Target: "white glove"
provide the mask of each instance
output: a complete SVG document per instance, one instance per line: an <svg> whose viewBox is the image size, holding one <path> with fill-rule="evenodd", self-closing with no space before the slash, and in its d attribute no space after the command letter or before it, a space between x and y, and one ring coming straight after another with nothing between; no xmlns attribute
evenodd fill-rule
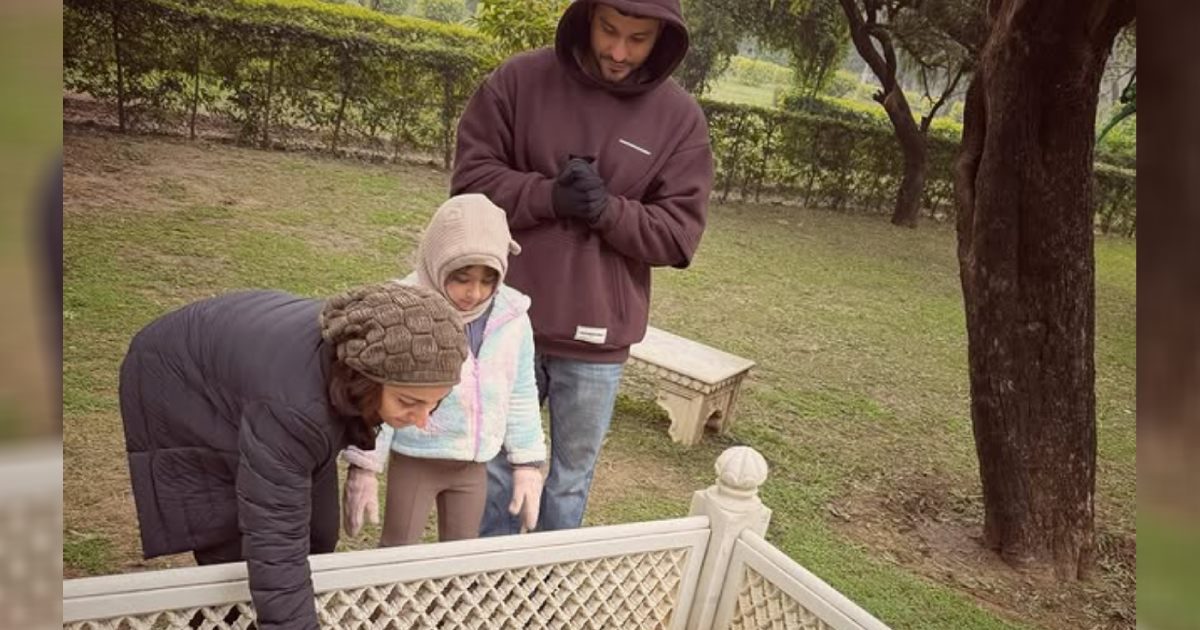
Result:
<svg viewBox="0 0 1200 630"><path fill-rule="evenodd" d="M540 509L540 498L544 482L541 470L534 467L522 466L513 468L513 496L508 511L514 516L522 514L522 523L526 531L531 531L536 527Z"/></svg>
<svg viewBox="0 0 1200 630"><path fill-rule="evenodd" d="M344 486L343 507L343 527L347 535L352 537L357 535L361 530L364 523L364 516L371 524L379 524L378 480L375 473L369 470L351 465L348 469L347 478Z"/></svg>

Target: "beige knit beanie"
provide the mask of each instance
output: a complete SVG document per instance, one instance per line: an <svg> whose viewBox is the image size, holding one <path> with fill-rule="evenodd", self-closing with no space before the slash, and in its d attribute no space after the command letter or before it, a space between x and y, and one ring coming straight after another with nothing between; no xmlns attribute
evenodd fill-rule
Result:
<svg viewBox="0 0 1200 630"><path fill-rule="evenodd" d="M504 281L508 265L508 256L520 254L521 248L511 237L505 212L482 194L463 194L451 198L440 206L427 227L417 250L415 264L419 284L435 290L449 300L445 290L446 279L456 270L473 265L482 265L498 271L500 284ZM471 311L458 313L465 324L481 316L490 304L490 300L482 303Z"/></svg>
<svg viewBox="0 0 1200 630"><path fill-rule="evenodd" d="M440 295L424 287L388 282L353 289L327 300L320 316L321 333L324 339L335 345L337 357L353 369L380 383L416 386L444 386L458 384L462 362L467 358L466 338L463 325L454 307Z"/></svg>

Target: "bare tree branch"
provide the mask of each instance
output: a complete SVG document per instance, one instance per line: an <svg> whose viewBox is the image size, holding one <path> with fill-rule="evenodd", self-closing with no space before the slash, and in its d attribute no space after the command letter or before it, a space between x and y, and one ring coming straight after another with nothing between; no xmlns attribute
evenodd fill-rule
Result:
<svg viewBox="0 0 1200 630"><path fill-rule="evenodd" d="M956 88L959 82L966 72L967 66L964 62L958 69L952 80L948 82L945 88L937 100L931 107L927 113L921 118L920 129L923 134L927 132L937 112L945 103Z"/></svg>
<svg viewBox="0 0 1200 630"><path fill-rule="evenodd" d="M884 58L886 77L881 76L880 79L883 84L885 91L889 91L895 87L898 68L897 60L894 46L890 35L886 27L878 24L868 27L867 34L878 42Z"/></svg>
<svg viewBox="0 0 1200 630"><path fill-rule="evenodd" d="M889 66L885 59L875 47L868 32L868 19L870 26L875 26L875 11L869 7L878 5L872 0L865 0L864 4L869 8L865 19L855 0L839 0L849 23L851 38L860 56L868 65L884 87L886 92L895 81L894 66L894 51L892 51L893 63Z"/></svg>

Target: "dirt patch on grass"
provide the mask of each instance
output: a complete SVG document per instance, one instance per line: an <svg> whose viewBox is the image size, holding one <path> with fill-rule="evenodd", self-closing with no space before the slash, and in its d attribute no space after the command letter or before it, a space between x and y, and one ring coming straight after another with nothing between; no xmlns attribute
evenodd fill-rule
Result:
<svg viewBox="0 0 1200 630"><path fill-rule="evenodd" d="M598 461L584 517L584 526L610 525L686 517L692 492L700 488L669 465L622 451L617 448L605 448Z"/></svg>
<svg viewBox="0 0 1200 630"><path fill-rule="evenodd" d="M660 497L689 499L693 492L700 489L688 476L660 462L649 461L614 448L602 450L597 466L589 501L598 504L612 503L628 497L632 491ZM676 517L687 516L678 513Z"/></svg>
<svg viewBox="0 0 1200 630"><path fill-rule="evenodd" d="M259 209L264 204L254 196L254 186L239 186L239 180L225 176L227 172L247 174L262 168L253 156L240 155L237 150L214 151L212 146L204 142L191 143L174 138L156 138L150 142L140 136L115 134L105 130L64 126L64 212L83 213L100 211L128 213L153 213L197 207L234 207L245 210Z"/></svg>
<svg viewBox="0 0 1200 630"><path fill-rule="evenodd" d="M827 507L830 522L844 535L871 548L874 553L889 561L968 595L1008 618L1051 630L1122 630L1135 628L1135 567L1136 545L1133 534L1110 532L1099 525L1097 568L1091 580L1067 584L1015 569L982 545L982 506L980 497L963 491L945 476L925 473L899 476L877 484L859 485Z"/></svg>
<svg viewBox="0 0 1200 630"><path fill-rule="evenodd" d="M414 240L420 226L403 224L409 211L423 216L441 201L413 198L412 181L420 182L419 191L444 188L445 172L403 163L378 165L294 152L264 151L201 139L191 141L176 136L120 134L104 127L64 124L64 207L66 214L108 214L158 216L168 213L202 214L197 220L225 225L231 230L269 233L299 240L319 250L338 252L365 250L381 234L405 241ZM397 223L378 224L371 219L381 211L398 211Z"/></svg>
<svg viewBox="0 0 1200 630"><path fill-rule="evenodd" d="M676 446L667 437L669 422L665 412L654 403L653 380L635 371L626 369L611 426L597 463L586 517L589 524L605 524L680 517L685 516L693 492L704 488L708 484L697 480L689 458L679 458Z"/></svg>

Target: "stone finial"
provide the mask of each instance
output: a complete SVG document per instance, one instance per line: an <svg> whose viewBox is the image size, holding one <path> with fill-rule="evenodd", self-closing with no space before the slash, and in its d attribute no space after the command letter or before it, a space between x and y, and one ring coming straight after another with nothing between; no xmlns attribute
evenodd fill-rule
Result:
<svg viewBox="0 0 1200 630"><path fill-rule="evenodd" d="M768 475L768 466L762 455L754 449L746 446L727 448L716 460L716 483L693 494L689 515L708 517L711 532L686 628L692 630L725 626L714 622L725 588L725 581L736 546L743 532L749 531L765 537L772 511L764 505L758 495L758 490ZM728 625L729 614L722 623Z"/></svg>
<svg viewBox="0 0 1200 630"><path fill-rule="evenodd" d="M736 446L725 450L716 460L715 468L717 475L716 481L719 491L723 494L741 498L747 498L755 496L759 487L765 482L768 472L767 462L759 452L749 446Z"/></svg>

